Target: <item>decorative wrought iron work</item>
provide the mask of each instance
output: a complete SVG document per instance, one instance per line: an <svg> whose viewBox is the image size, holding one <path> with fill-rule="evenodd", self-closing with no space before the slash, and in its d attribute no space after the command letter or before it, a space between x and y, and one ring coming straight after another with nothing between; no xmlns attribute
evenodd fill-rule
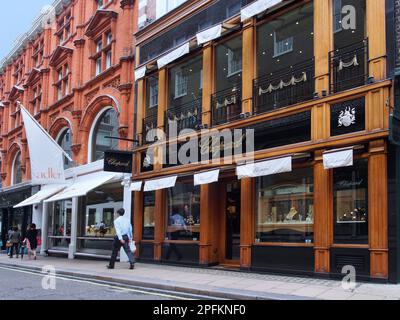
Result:
<svg viewBox="0 0 400 320"><path fill-rule="evenodd" d="M212 107L212 119L213 125L217 125L229 122L235 120L239 119L240 115L242 111L242 97L240 88L237 86L218 92L212 95L212 99L211 103Z"/></svg>
<svg viewBox="0 0 400 320"><path fill-rule="evenodd" d="M295 65L290 68L286 68L270 74L261 77L253 81L253 100L253 113L256 114L267 112L294 104L312 99L315 88L315 83L314 78L315 72L314 59L312 59Z"/></svg>
<svg viewBox="0 0 400 320"><path fill-rule="evenodd" d="M150 134L148 133L152 130L157 128L157 114L153 114L155 115L151 115L143 119L143 124L142 128L143 136L142 140L144 144L151 143L155 141L155 132L153 131L154 134L150 133Z"/></svg>
<svg viewBox="0 0 400 320"><path fill-rule="evenodd" d="M369 71L368 62L369 57L368 50L368 39L362 41L330 52L330 92L335 93L361 86L367 84Z"/></svg>
<svg viewBox="0 0 400 320"><path fill-rule="evenodd" d="M202 99L198 99L177 107L169 108L168 109L165 114L165 118L167 133L169 132L169 129L172 124L176 123L177 130L177 134L184 129L188 129L199 130L202 122Z"/></svg>

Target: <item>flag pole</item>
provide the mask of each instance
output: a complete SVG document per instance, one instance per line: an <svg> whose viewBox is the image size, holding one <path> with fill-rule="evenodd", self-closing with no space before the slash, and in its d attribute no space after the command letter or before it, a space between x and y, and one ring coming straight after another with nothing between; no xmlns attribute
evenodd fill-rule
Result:
<svg viewBox="0 0 400 320"><path fill-rule="evenodd" d="M54 144L64 155L69 161L74 162L72 158L63 150L49 134L37 121L26 109L20 101L17 101L18 106L20 107L23 112L31 118L31 119L40 129Z"/></svg>

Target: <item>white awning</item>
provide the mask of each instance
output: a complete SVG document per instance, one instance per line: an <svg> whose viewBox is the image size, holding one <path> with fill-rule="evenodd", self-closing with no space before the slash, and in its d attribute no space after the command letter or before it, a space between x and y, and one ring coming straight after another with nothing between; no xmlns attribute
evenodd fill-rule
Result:
<svg viewBox="0 0 400 320"><path fill-rule="evenodd" d="M198 45L200 45L208 42L220 37L222 33L222 24L217 24L219 25L214 26L203 31L198 33L197 34L196 36Z"/></svg>
<svg viewBox="0 0 400 320"><path fill-rule="evenodd" d="M237 167L237 174L239 179L259 177L292 171L292 156L288 156L290 157L279 158L251 164L240 166Z"/></svg>
<svg viewBox="0 0 400 320"><path fill-rule="evenodd" d="M194 175L194 184L195 186L208 184L213 183L218 181L219 177L220 170L212 170L214 171L210 171L197 174Z"/></svg>
<svg viewBox="0 0 400 320"><path fill-rule="evenodd" d="M136 182L132 182L131 185L131 191L141 191L143 182L141 181L134 181Z"/></svg>
<svg viewBox="0 0 400 320"><path fill-rule="evenodd" d="M160 190L174 187L176 183L177 177L178 176L173 176L171 177L163 178L155 180L146 181L145 183L144 190L145 192L152 191Z"/></svg>
<svg viewBox="0 0 400 320"><path fill-rule="evenodd" d="M137 81L144 77L146 73L147 67L145 66L135 70L135 81Z"/></svg>
<svg viewBox="0 0 400 320"><path fill-rule="evenodd" d="M157 64L159 69L160 69L174 61L187 54L190 52L190 43L188 42L174 50L162 57L157 60Z"/></svg>
<svg viewBox="0 0 400 320"><path fill-rule="evenodd" d="M61 185L46 185L42 186L41 190L34 195L15 206L13 207L16 208L30 206L38 204L59 192L67 187L69 185L63 184L59 184Z"/></svg>
<svg viewBox="0 0 400 320"><path fill-rule="evenodd" d="M333 150L328 151L323 154L323 158L324 168L326 169L330 169L344 167L353 166L353 148L349 148L345 149L341 149Z"/></svg>
<svg viewBox="0 0 400 320"><path fill-rule="evenodd" d="M103 172L98 172L86 175L80 176L68 187L61 192L50 198L44 202L52 202L64 200L87 195L91 191L121 175L122 174L115 173L105 172L101 171Z"/></svg>
<svg viewBox="0 0 400 320"><path fill-rule="evenodd" d="M259 0L241 9L241 20L242 22L254 16L259 14L276 5L282 2L284 0Z"/></svg>

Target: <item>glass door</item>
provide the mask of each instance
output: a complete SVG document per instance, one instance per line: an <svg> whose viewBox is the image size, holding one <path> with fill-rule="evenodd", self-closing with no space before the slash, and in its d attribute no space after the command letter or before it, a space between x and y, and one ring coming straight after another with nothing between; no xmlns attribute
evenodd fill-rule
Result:
<svg viewBox="0 0 400 320"><path fill-rule="evenodd" d="M240 184L239 180L234 182L230 182L226 184L226 197L225 220L225 259L229 261L240 261L240 201L241 193Z"/></svg>

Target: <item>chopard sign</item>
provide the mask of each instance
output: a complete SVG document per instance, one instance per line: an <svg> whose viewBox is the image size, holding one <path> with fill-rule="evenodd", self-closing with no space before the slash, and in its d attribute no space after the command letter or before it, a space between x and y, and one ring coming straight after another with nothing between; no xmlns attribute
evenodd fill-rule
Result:
<svg viewBox="0 0 400 320"><path fill-rule="evenodd" d="M107 151L105 152L104 163L104 171L110 172L127 173L132 173L132 159L133 161L132 153L128 152L120 151Z"/></svg>

